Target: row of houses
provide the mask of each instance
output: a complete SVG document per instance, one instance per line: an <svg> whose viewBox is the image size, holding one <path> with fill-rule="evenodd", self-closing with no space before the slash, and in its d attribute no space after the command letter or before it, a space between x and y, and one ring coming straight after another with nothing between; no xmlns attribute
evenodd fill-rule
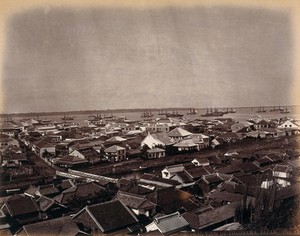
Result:
<svg viewBox="0 0 300 236"><path fill-rule="evenodd" d="M228 164L221 166L216 165L208 158L195 159L190 163L167 166L158 174L145 173L136 178L121 178L115 183L104 181L91 182L83 179L58 179L51 184L45 185L31 186L22 193L7 198L1 208L2 222L2 227L10 227L11 231L17 235L34 235L38 233L49 232L56 233L63 229L65 234L78 235L96 233L139 233L157 231L166 235L182 231L201 231L220 230L226 226L235 229L242 229L242 218L250 212L259 212L252 215L253 219L258 218L266 212L278 208L283 202L291 200L298 196L297 187L299 183L299 154L291 160L282 157L287 153L276 154L272 153L253 160L234 165Z"/></svg>

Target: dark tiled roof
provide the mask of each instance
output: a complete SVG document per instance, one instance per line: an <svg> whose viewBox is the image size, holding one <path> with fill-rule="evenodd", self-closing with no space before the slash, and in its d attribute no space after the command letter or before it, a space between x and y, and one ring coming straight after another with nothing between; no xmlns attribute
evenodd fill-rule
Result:
<svg viewBox="0 0 300 236"><path fill-rule="evenodd" d="M11 216L15 216L20 215L34 213L39 211L37 204L36 204L32 198L20 195L15 195L7 199L6 205Z"/></svg>
<svg viewBox="0 0 300 236"><path fill-rule="evenodd" d="M213 173L213 174L204 175L203 178L209 183L216 183L221 182L224 180L217 174Z"/></svg>
<svg viewBox="0 0 300 236"><path fill-rule="evenodd" d="M239 205L239 203L238 202L234 202L234 203L213 209L214 210L209 210L205 212L195 210L190 212L183 213L183 217L188 221L192 228L199 229L203 229L231 218L235 217L235 213L236 209Z"/></svg>
<svg viewBox="0 0 300 236"><path fill-rule="evenodd" d="M102 187L92 182L88 183L86 183L80 184L76 186L76 192L75 194L76 198L92 198L97 196L102 192L106 191L105 188Z"/></svg>
<svg viewBox="0 0 300 236"><path fill-rule="evenodd" d="M198 179L202 177L203 175L210 174L210 172L205 168L201 166L197 167L187 168L185 171L192 177L190 178L197 179Z"/></svg>
<svg viewBox="0 0 300 236"><path fill-rule="evenodd" d="M152 174L151 174L146 173L141 176L140 177L140 181L146 180L158 183L158 184L160 183L167 184L171 186L179 185L180 184L179 182L175 180L165 179Z"/></svg>
<svg viewBox="0 0 300 236"><path fill-rule="evenodd" d="M189 225L189 223L177 212L171 214L155 218L154 220L154 224L158 227L159 231L163 234L168 234L177 232L182 230L188 227Z"/></svg>
<svg viewBox="0 0 300 236"><path fill-rule="evenodd" d="M184 171L180 172L178 172L174 175L177 175L182 181L182 183L189 183L193 182L193 179Z"/></svg>
<svg viewBox="0 0 300 236"><path fill-rule="evenodd" d="M144 196L135 195L119 191L116 196L116 199L119 200L125 205L131 208L136 209L151 209L155 207L155 204L151 202Z"/></svg>
<svg viewBox="0 0 300 236"><path fill-rule="evenodd" d="M41 195L45 195L45 196L53 194L58 194L59 192L59 190L52 184L50 185L46 185L38 186L38 190Z"/></svg>
<svg viewBox="0 0 300 236"><path fill-rule="evenodd" d="M243 196L242 194L232 193L224 191L217 191L212 193L207 196L210 200L217 201L224 201L231 202L238 201L242 200Z"/></svg>
<svg viewBox="0 0 300 236"><path fill-rule="evenodd" d="M107 202L90 206L87 206L85 209L93 216L93 220L96 221L99 226L101 226L100 231L105 232L116 230L133 224L138 222L137 218L134 215L131 211L127 208L118 200L114 200L114 201Z"/></svg>
<svg viewBox="0 0 300 236"><path fill-rule="evenodd" d="M88 163L88 161L84 159L78 157L76 156L69 155L65 156L60 159L55 163L60 164L70 164L68 165L75 164L81 164Z"/></svg>
<svg viewBox="0 0 300 236"><path fill-rule="evenodd" d="M23 231L25 231L27 235L58 235L73 236L78 235L79 232L80 234L80 230L71 217L68 216L55 219L45 221L27 225L23 226L22 232Z"/></svg>

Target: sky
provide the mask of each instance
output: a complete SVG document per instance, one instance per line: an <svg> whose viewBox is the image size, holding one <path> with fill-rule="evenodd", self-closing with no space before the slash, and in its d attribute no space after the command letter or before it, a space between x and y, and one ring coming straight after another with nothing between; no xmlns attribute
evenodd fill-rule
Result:
<svg viewBox="0 0 300 236"><path fill-rule="evenodd" d="M10 17L6 24L4 59L2 65L2 83L4 102L4 113L106 109L184 107L216 107L278 105L291 105L290 91L293 84L293 40L290 14L286 11L249 7L186 7L166 6L157 8L103 7L92 8L52 7L47 6L19 12Z"/></svg>

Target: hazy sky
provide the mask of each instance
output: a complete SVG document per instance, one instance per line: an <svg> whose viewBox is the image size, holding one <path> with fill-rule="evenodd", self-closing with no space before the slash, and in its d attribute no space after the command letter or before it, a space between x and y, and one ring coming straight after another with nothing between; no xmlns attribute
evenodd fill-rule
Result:
<svg viewBox="0 0 300 236"><path fill-rule="evenodd" d="M6 29L6 47L4 52L3 77L5 112L54 111L99 109L159 107L205 107L248 106L290 104L290 91L292 84L293 45L290 19L288 12L254 8L212 7L179 8L171 7L141 9L121 8L48 8L37 9L16 14L8 21Z"/></svg>

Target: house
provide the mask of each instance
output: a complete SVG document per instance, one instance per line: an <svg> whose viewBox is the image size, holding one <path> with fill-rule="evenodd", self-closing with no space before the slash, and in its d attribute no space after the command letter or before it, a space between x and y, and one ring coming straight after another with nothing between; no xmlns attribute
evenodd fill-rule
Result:
<svg viewBox="0 0 300 236"><path fill-rule="evenodd" d="M194 143L198 145L199 149L201 149L209 147L209 136L203 135L205 134L201 134L197 133L199 134L192 134L189 136L193 139Z"/></svg>
<svg viewBox="0 0 300 236"><path fill-rule="evenodd" d="M183 211L181 210L188 211L197 208L201 205L201 203L193 197L193 195L186 191L184 191L175 187L166 187L162 188L157 188L154 192L147 195L147 197L150 201L155 203L160 211L160 212L165 214L169 214L173 213L177 211Z"/></svg>
<svg viewBox="0 0 300 236"><path fill-rule="evenodd" d="M192 133L188 132L188 131L183 129L179 127L176 128L172 130L168 133L168 136L174 140L175 141L184 140L182 139L189 138Z"/></svg>
<svg viewBox="0 0 300 236"><path fill-rule="evenodd" d="M119 136L114 136L110 138L105 141L105 145L108 145L113 146L111 145L121 144L127 141L128 140Z"/></svg>
<svg viewBox="0 0 300 236"><path fill-rule="evenodd" d="M35 194L36 196L40 196L53 197L59 194L60 193L58 189L52 184L48 184L50 185L42 185L38 186L36 191Z"/></svg>
<svg viewBox="0 0 300 236"><path fill-rule="evenodd" d="M160 148L155 148L147 150L147 155L148 159L153 159L158 158L165 157L165 150Z"/></svg>
<svg viewBox="0 0 300 236"><path fill-rule="evenodd" d="M275 176L276 180L276 181L280 186L285 187L291 185L290 181L289 179L291 178L294 171L293 167L287 164L276 164L272 172L274 178Z"/></svg>
<svg viewBox="0 0 300 236"><path fill-rule="evenodd" d="M127 207L118 200L111 201L98 204L87 206L78 212L73 218L76 223L83 225L84 230L91 230L94 232L110 233L108 232L116 231L135 224L138 223L138 220L133 212Z"/></svg>
<svg viewBox="0 0 300 236"><path fill-rule="evenodd" d="M213 173L211 174L207 174L202 176L201 179L198 180L198 184L203 192L206 193L210 192L212 189L216 188L219 184L223 182L225 180L217 173Z"/></svg>
<svg viewBox="0 0 300 236"><path fill-rule="evenodd" d="M176 173L181 172L185 169L185 166L181 164L177 164L179 165L166 166L161 172L161 174L162 178L169 179Z"/></svg>
<svg viewBox="0 0 300 236"><path fill-rule="evenodd" d="M187 139L179 140L176 144L172 145L177 149L178 152L186 152L195 151L199 151L199 145L195 143L193 139L191 138L185 138Z"/></svg>
<svg viewBox="0 0 300 236"><path fill-rule="evenodd" d="M154 137L149 132L148 134L141 143L141 147L143 148L145 146L151 149L158 147L158 146L163 147L165 146L165 143Z"/></svg>
<svg viewBox="0 0 300 236"><path fill-rule="evenodd" d="M192 163L196 166L209 166L210 164L209 160L207 158L203 157L204 158L196 158L192 160Z"/></svg>
<svg viewBox="0 0 300 236"><path fill-rule="evenodd" d="M90 163L96 163L101 161L100 154L92 147L80 147L82 148L78 148L71 152L70 155L79 157L79 158L87 160Z"/></svg>
<svg viewBox="0 0 300 236"><path fill-rule="evenodd" d="M300 130L300 126L299 123L295 122L297 121L290 120L286 120L286 121L279 125L278 127L279 129L288 130L294 130L298 131Z"/></svg>
<svg viewBox="0 0 300 236"><path fill-rule="evenodd" d="M35 200L30 197L21 195L17 194L19 195L14 195L8 198L4 204L1 208L7 217L7 221L12 225L16 226L17 227L25 224L32 223L36 222L40 220L40 215L39 208L35 201Z"/></svg>
<svg viewBox="0 0 300 236"><path fill-rule="evenodd" d="M122 161L126 160L126 149L122 147L117 145L114 145L104 150L106 158L111 162L115 162Z"/></svg>
<svg viewBox="0 0 300 236"><path fill-rule="evenodd" d="M41 212L43 213L42 216L43 219L53 218L57 218L62 216L63 214L67 213L68 209L67 207L50 198L43 196L36 200L36 202L38 205Z"/></svg>
<svg viewBox="0 0 300 236"><path fill-rule="evenodd" d="M173 175L170 179L173 180L177 181L182 184L182 187L186 187L194 185L194 183L195 183L193 179L186 171L185 169L184 171L178 172Z"/></svg>
<svg viewBox="0 0 300 236"><path fill-rule="evenodd" d="M43 157L44 153L48 153L55 154L55 148L56 144L48 142L49 141L44 140L40 140L33 143L32 149L35 153L41 157Z"/></svg>
<svg viewBox="0 0 300 236"><path fill-rule="evenodd" d="M184 170L184 171L191 179L196 180L200 179L203 175L205 175L213 173L215 171L211 168L206 166L205 167L203 166L196 166L194 167L189 167Z"/></svg>
<svg viewBox="0 0 300 236"><path fill-rule="evenodd" d="M54 164L60 167L69 168L76 168L85 166L89 164L89 161L85 159L83 159L79 157L71 155L67 155L65 156L52 161Z"/></svg>
<svg viewBox="0 0 300 236"><path fill-rule="evenodd" d="M123 204L129 208L137 215L142 215L142 214L148 217L151 216L153 216L156 212L156 204L152 202L145 196L122 191L118 191L118 192L115 197L114 200L118 200L122 202Z"/></svg>
<svg viewBox="0 0 300 236"><path fill-rule="evenodd" d="M206 196L211 206L216 207L229 204L233 202L235 202L242 201L242 200L244 196L243 194L233 193L225 191L213 191Z"/></svg>
<svg viewBox="0 0 300 236"><path fill-rule="evenodd" d="M195 230L205 230L207 231L212 230L226 224L234 222L236 217L236 209L239 207L240 203L238 202L233 202L233 203L219 207L215 208L208 206L197 209L183 213L182 215L190 225L191 228Z"/></svg>
<svg viewBox="0 0 300 236"><path fill-rule="evenodd" d="M170 235L178 232L184 230L188 229L189 225L189 223L181 216L179 212L175 212L175 213L154 218L153 222L146 226L147 233L148 232L154 231L158 230L161 233L165 235Z"/></svg>
<svg viewBox="0 0 300 236"><path fill-rule="evenodd" d="M0 134L4 134L9 136L12 137L16 137L22 130L22 128L10 123L2 123L0 126Z"/></svg>
<svg viewBox="0 0 300 236"><path fill-rule="evenodd" d="M81 231L80 230L74 221L70 216L66 216L64 217L58 218L40 222L23 226L16 234L18 236L23 236L42 235L61 235L74 236L85 235L85 233Z"/></svg>
<svg viewBox="0 0 300 236"><path fill-rule="evenodd" d="M110 195L108 194L106 189L93 182L90 182L86 183L82 183L63 191L62 193L55 197L55 199L58 203L69 206L76 202L77 204L82 206L88 204L106 200L110 199Z"/></svg>
<svg viewBox="0 0 300 236"><path fill-rule="evenodd" d="M178 181L165 178L162 178L152 174L151 174L146 173L139 177L139 181L142 183L148 184L156 186L165 187L179 186L181 184Z"/></svg>
<svg viewBox="0 0 300 236"><path fill-rule="evenodd" d="M253 130L254 126L253 123L246 121L242 122L238 122L232 125L231 128L232 132L237 133L241 132L242 131L244 133L248 132Z"/></svg>

